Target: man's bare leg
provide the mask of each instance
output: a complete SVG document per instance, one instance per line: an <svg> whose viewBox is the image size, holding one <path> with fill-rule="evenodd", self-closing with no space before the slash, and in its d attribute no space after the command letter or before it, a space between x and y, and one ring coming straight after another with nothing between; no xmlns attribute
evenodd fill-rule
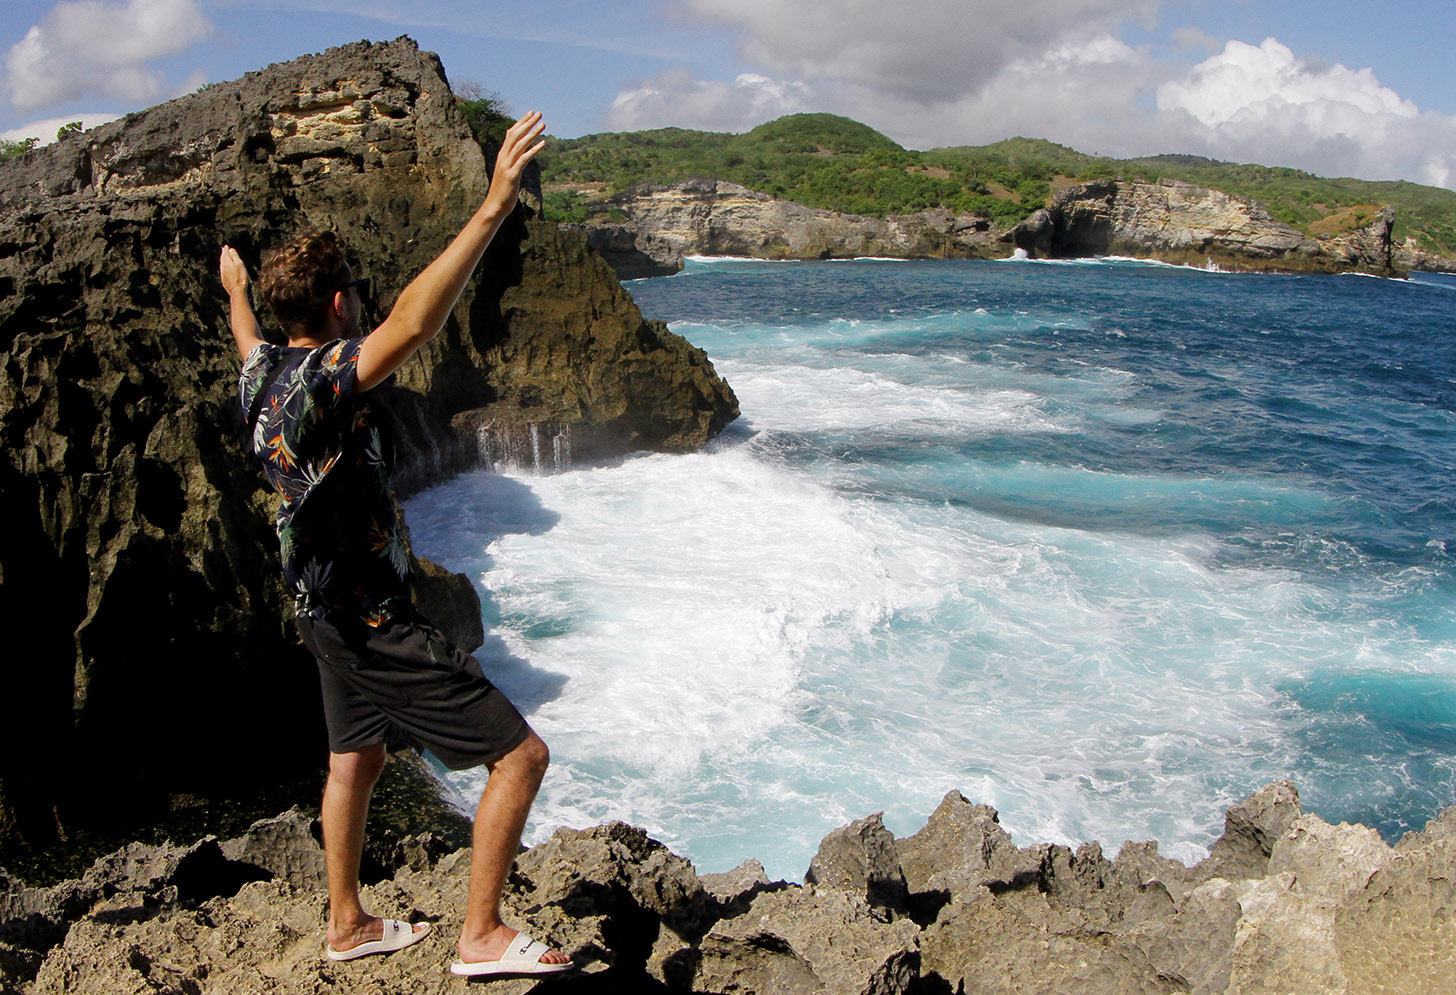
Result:
<svg viewBox="0 0 1456 995"><path fill-rule="evenodd" d="M323 828L330 903L327 943L336 951L346 951L362 943L382 939L383 933L382 920L366 913L359 899L359 874L370 795L386 760L386 748L381 744L355 752L330 754L330 767L323 798L321 817ZM416 932L428 928L427 924L418 924Z"/></svg>
<svg viewBox="0 0 1456 995"><path fill-rule="evenodd" d="M503 924L500 915L501 892L516 856L526 819L549 762L549 753L544 742L532 731L516 748L489 766L489 778L477 809L473 832L473 848L467 912L458 947L462 962L475 963L500 959L518 932ZM569 958L553 949L540 957L543 963L564 964Z"/></svg>

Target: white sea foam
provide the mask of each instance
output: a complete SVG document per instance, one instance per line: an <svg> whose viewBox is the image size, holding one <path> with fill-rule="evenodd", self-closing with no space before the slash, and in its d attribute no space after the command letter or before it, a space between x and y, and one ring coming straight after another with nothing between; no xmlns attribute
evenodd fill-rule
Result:
<svg viewBox="0 0 1456 995"><path fill-rule="evenodd" d="M772 366L724 361L719 364L748 410L761 412L752 419L756 428L798 432L822 430L882 429L900 433L912 431L928 437L938 434L1056 432L1065 428L1046 412L1042 398L1018 388L968 389L964 387L927 388L924 384L910 384L873 370L776 365ZM794 403L812 396L813 404Z"/></svg>
<svg viewBox="0 0 1456 995"><path fill-rule="evenodd" d="M418 551L479 580L492 633L482 658L552 746L554 762L527 831L537 841L556 827L623 818L647 829L712 872L758 856L774 876L799 878L824 832L878 809L896 833L914 832L949 788L996 806L1018 843L1160 838L1163 853L1192 862L1222 829L1222 809L1267 780L1290 775L1307 756L1312 718L1287 689L1327 671L1456 674L1456 648L1386 608L1441 580L1419 564L1400 574L1368 570L1363 552L1341 536L1280 525L1324 521L1348 498L1318 486L1237 471L1175 474L1023 459L993 445L964 456L966 440L1015 440L1012 452L1079 433L1141 429L1163 419L1131 374L1086 355L1050 371L986 358L1000 328L1088 327L1085 317L983 310L970 303L951 320L908 313L883 320L821 319L797 326L744 323L690 328L737 390L745 422L699 454L643 457L549 476L469 474L411 500L408 513ZM1391 425L1389 403L1361 416L1374 432L1442 431L1450 416ZM957 350L916 350L916 339L954 333ZM1203 361L1229 384L1242 375L1231 358ZM464 803L481 786L477 774L450 775ZM1377 777L1350 790L1385 790Z"/></svg>
<svg viewBox="0 0 1456 995"><path fill-rule="evenodd" d="M775 875L799 877L819 837L835 825L881 808L894 831L910 833L951 786L996 805L1020 842L1160 837L1172 855L1197 860L1237 791L1209 791L1209 783L1253 785L1289 761L1280 726L1288 707L1267 692L1270 644L1280 646L1280 659L1317 659L1351 636L1309 614L1310 592L1292 576L1212 567L1219 545L1205 536L1158 539L1104 536L991 517L945 505L878 503L847 495L779 463L754 438L690 456L657 456L554 476L497 479L478 473L442 486L410 508L420 551L482 579L507 659L492 671L551 744L557 761L532 818L533 840L557 826L622 818L645 826L713 871L758 855ZM480 787L475 774L451 775L464 797Z"/></svg>
<svg viewBox="0 0 1456 995"><path fill-rule="evenodd" d="M912 832L946 789L957 786L1001 807L1004 821L1022 841L1159 836L1180 856L1196 859L1216 829L1217 807L1234 799L1207 792L1210 777L1249 784L1280 760L1282 703L1266 693L1266 639L1296 658L1347 638L1310 618L1306 590L1292 577L1210 567L1210 540L1113 538L1003 520L948 506L882 504L843 494L787 468L749 440L691 456L659 456L554 476L515 478L518 498L560 517L545 529L512 531L511 519L531 518L482 497L480 474L431 491L428 515L410 508L421 552L482 579L509 659L497 678L552 745L557 761L532 818L533 839L555 826L621 818L642 824L716 871L758 855L776 875L800 876L819 836L838 823L881 808L896 832ZM449 516L476 521L475 535L439 528ZM467 795L476 774L451 776ZM1155 796L1167 803L1139 810L1139 800ZM483 531L501 536L472 550Z"/></svg>
<svg viewBox="0 0 1456 995"><path fill-rule="evenodd" d="M706 267L721 264L741 264L745 263L770 265L779 264L789 265L802 263L802 260L784 259L770 259L755 257L746 257L726 255L705 255L693 254L684 257L685 261Z"/></svg>

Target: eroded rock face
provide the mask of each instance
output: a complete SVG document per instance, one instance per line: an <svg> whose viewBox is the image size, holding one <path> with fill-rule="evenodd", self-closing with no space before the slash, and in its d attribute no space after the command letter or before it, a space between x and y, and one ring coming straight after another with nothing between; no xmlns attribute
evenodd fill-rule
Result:
<svg viewBox="0 0 1456 995"><path fill-rule="evenodd" d="M1106 180L1072 186L1059 191L1052 204L1018 225L1006 236L1014 245L1032 255L1059 258L1104 255L1126 255L1197 266L1211 264L1233 268L1337 272L1351 269L1388 275L1394 270L1390 234L1393 215L1389 209L1364 229L1327 239L1310 238L1273 218L1260 204L1174 180L1152 183Z"/></svg>
<svg viewBox="0 0 1456 995"><path fill-rule="evenodd" d="M1404 241L1394 247L1393 257L1396 267L1403 270L1452 273L1456 271L1456 258L1444 257L1420 248L1413 237L1407 237Z"/></svg>
<svg viewBox="0 0 1456 995"><path fill-rule="evenodd" d="M608 204L627 216L627 225L608 223L586 225L593 244L624 278L677 272L687 254L723 255L783 259L802 259L883 256L915 258L983 258L1009 255L1010 249L999 244L988 219L940 210L876 219L806 207L724 181L705 179L666 185L642 185L608 200Z"/></svg>
<svg viewBox="0 0 1456 995"><path fill-rule="evenodd" d="M1269 872L1269 861L1275 845L1303 813L1296 787L1289 781L1272 782L1228 810L1225 817L1225 829L1206 860L1198 864L1197 871L1203 878L1220 877L1232 880L1263 877Z"/></svg>
<svg viewBox="0 0 1456 995"><path fill-rule="evenodd" d="M884 825L880 813L830 833L822 842L805 876L805 882L820 891L831 890L843 892L866 904L893 912L906 912L908 905L908 890L905 875L899 864L894 837Z"/></svg>
<svg viewBox="0 0 1456 995"><path fill-rule="evenodd" d="M1106 995L1429 992L1456 990L1453 914L1456 910L1456 808L1392 850L1369 830L1301 815L1271 840L1266 873L1237 879L1210 877L1157 855L1155 843L1126 843L1113 861L1094 842L1072 849L1043 844L1017 849L996 825L995 812L952 793L919 834L892 842L910 866L894 870L874 816L835 831L821 845L823 871L849 887L770 883L753 862L724 875L704 875L641 830L621 823L559 832L519 857L504 894L504 918L563 949L580 973L551 984L554 991L882 995L935 992ZM380 915L436 923L433 935L399 954L337 965L321 958L327 897L314 869L318 853L308 822L295 812L258 823L239 839L180 847L127 847L99 861L79 880L34 890L0 872L0 990L42 993L312 993L459 992L467 986L446 973L466 903L470 852L434 853L426 839L407 840L383 879L363 889L365 905ZM923 923L864 900L858 873L837 873L861 863L918 888L934 878L948 890L933 916ZM1227 820L1237 836L1252 815L1267 828L1286 786L1273 784L1240 804ZM535 988L530 980L492 982L491 990L513 995ZM936 862L953 871L943 877L925 871Z"/></svg>
<svg viewBox="0 0 1456 995"><path fill-rule="evenodd" d="M161 810L172 791L219 797L278 780L280 771L317 768L324 753L315 671L294 635L270 525L274 500L238 445L242 421L234 393L238 365L216 272L219 246L230 242L255 269L261 252L305 227L336 228L350 241L354 270L372 279L375 321L471 215L488 189L487 159L456 107L438 60L406 40L356 44L269 68L61 141L0 166L0 438L0 510L9 526L0 561L7 617L37 619L39 645L12 678L0 710L0 836L41 841L94 814ZM416 489L477 461L491 440L519 439L541 418L575 455L694 447L713 435L738 413L732 394L700 351L641 314L579 234L562 233L522 211L505 226L441 334L379 391L396 424L396 484ZM75 778L87 756L121 762L103 778ZM446 581L445 601L474 598L470 581Z"/></svg>
<svg viewBox="0 0 1456 995"><path fill-rule="evenodd" d="M938 210L875 219L810 208L719 180L693 180L669 185L641 185L609 199L606 204L625 215L626 222L594 222L580 227L624 279L681 270L685 254L730 255L782 259L881 256L904 258L1001 258L1019 249L1037 257L1069 258L1102 255L1125 255L1199 266L1211 263L1232 268L1338 272L1351 269L1383 274L1410 269L1418 258L1426 268L1440 268L1434 257L1418 257L1413 248L1397 256L1389 239L1393 214L1388 210L1364 229L1329 238L1311 238L1274 219L1261 205L1178 181L1151 183L1106 180L1066 187L1043 209L1009 230L998 229L990 219Z"/></svg>

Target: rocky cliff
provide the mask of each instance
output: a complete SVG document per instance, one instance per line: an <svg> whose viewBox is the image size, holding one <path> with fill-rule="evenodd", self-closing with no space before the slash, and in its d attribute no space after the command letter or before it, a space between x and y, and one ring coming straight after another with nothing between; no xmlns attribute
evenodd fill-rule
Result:
<svg viewBox="0 0 1456 995"><path fill-rule="evenodd" d="M904 258L998 258L1019 249L1034 257L1064 258L1099 255L1125 255L1201 266L1210 263L1230 268L1336 272L1350 269L1385 274L1410 268L1392 257L1389 210L1361 230L1327 238L1311 238L1274 219L1260 206L1223 193L1173 181L1154 183L1102 181L1065 187L1050 205L1010 230L996 228L989 219L937 210L876 219L807 208L721 181L701 180L668 185L638 187L605 201L605 207L626 217L624 222L601 221L583 225L593 243L624 278L677 272L685 254L730 255L782 259L876 256Z"/></svg>
<svg viewBox="0 0 1456 995"><path fill-rule="evenodd" d="M1404 241L1394 247L1393 256L1395 266L1400 270L1448 273L1456 273L1456 258L1442 256L1420 248L1414 237L1407 237Z"/></svg>
<svg viewBox="0 0 1456 995"><path fill-rule="evenodd" d="M238 364L215 271L219 245L229 241L254 268L262 251L304 227L335 228L349 238L355 272L371 278L376 319L474 211L488 186L487 154L473 138L435 57L405 40L353 45L266 69L66 139L0 166L0 438L0 496L8 532L0 551L5 618L34 630L17 647L0 713L0 840L44 842L77 825L161 811L178 792L215 798L322 760L316 674L294 637L270 524L274 501L239 446L241 423L234 387ZM523 210L501 232L442 334L380 389L395 422L397 480L416 488L482 458L541 452L559 457L698 446L737 415L736 401L701 351L642 315L580 234L559 231Z"/></svg>
<svg viewBox="0 0 1456 995"><path fill-rule="evenodd" d="M686 254L743 256L776 259L806 259L881 256L912 258L978 258L1010 255L1010 249L1000 245L988 219L936 210L879 219L810 208L720 180L693 180L675 184L640 186L608 200L605 205L626 215L626 224L604 223L583 225L593 243L624 278L677 272Z"/></svg>
<svg viewBox="0 0 1456 995"><path fill-rule="evenodd" d="M1216 264L1227 268L1335 272L1351 270L1392 274L1391 215L1389 208L1367 226L1355 231L1323 239L1311 238L1274 219L1259 204L1243 201L1224 193L1174 181L1147 183L1109 180L1071 186L1059 191L1050 207L1041 210L1008 233L1009 242L1032 255L1059 258L1101 255L1126 255L1194 265Z"/></svg>
<svg viewBox="0 0 1456 995"><path fill-rule="evenodd" d="M834 831L824 838L801 885L769 880L755 860L727 873L704 874L638 829L618 823L582 830L563 829L519 857L505 894L507 920L549 939L574 958L580 973L551 983L551 991L892 995L927 993L990 995L1175 993L1247 995L1447 992L1456 988L1452 913L1456 908L1456 808L1391 848L1364 826L1330 823L1303 811L1292 784L1270 784L1228 811L1223 834L1206 860L1191 868L1160 856L1155 843L1124 843L1113 860L1096 844L1015 846L993 810L951 791L918 833L896 839L874 815ZM465 902L469 857L429 835L402 840L364 898L377 914L437 921L436 933L406 952L337 965L321 959L327 901L316 825L295 810L229 840L205 839L189 847L133 845L100 860L80 879L34 889L0 871L0 991L76 995L158 992L212 995L466 991L468 982L446 974ZM533 990L532 981L497 981L490 990L510 994Z"/></svg>

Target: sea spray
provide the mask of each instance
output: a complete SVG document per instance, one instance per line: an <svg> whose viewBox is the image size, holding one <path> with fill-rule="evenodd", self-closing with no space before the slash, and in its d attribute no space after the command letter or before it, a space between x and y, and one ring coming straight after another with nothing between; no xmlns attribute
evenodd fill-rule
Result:
<svg viewBox="0 0 1456 995"><path fill-rule="evenodd" d="M527 835L618 818L642 825L710 871L759 856L774 875L799 878L826 830L877 809L896 832L912 832L950 787L996 806L1019 841L1159 838L1170 855L1196 860L1219 831L1222 808L1271 778L1295 777L1310 807L1329 818L1362 819L1393 837L1452 802L1456 652L1447 478L1456 456L1444 287L1339 278L1227 276L1124 262L1073 267L882 263L773 265L693 261L681 276L630 285L645 311L705 347L738 392L745 417L700 454L643 456L557 474L467 475L413 499L408 512L419 551L479 580L491 637L481 657L551 745L554 761ZM450 776L463 798L479 790L479 774Z"/></svg>

